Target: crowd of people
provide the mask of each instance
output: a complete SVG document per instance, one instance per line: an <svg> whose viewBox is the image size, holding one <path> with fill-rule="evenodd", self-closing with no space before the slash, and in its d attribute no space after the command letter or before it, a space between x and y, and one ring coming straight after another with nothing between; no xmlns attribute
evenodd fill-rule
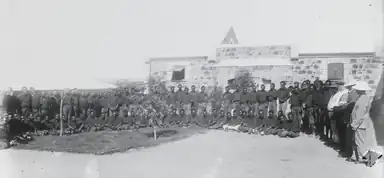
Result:
<svg viewBox="0 0 384 178"><path fill-rule="evenodd" d="M316 79L313 83L308 80L301 83L295 82L293 86L287 86L285 81L280 81L280 87L276 88L274 83L270 83L267 91L264 84L247 87L238 85L234 88L226 87L224 92L216 89L209 93L203 85L198 92L195 86L187 87L180 84L176 88L172 86L169 91L164 92L154 89L148 95L125 88L102 92L87 92L76 90L66 90L63 95L54 91L50 92L38 91L24 87L21 92L17 94L11 89L4 95L3 106L6 111L9 138L15 142L27 141L32 139L31 134L37 135L58 134L62 127L65 134L73 134L83 132L106 130L123 130L136 129L144 127L190 127L194 126L212 129L221 129L225 126L241 126L240 131L250 133L274 134L283 137L296 137L302 134L315 135L329 145L337 147L341 156L350 161L354 151L357 163L364 155L364 145L366 128L365 123L365 115L369 106L369 98L366 93L370 89L367 83L361 82L344 84L343 82L323 81ZM354 107L357 102L367 107Z"/></svg>

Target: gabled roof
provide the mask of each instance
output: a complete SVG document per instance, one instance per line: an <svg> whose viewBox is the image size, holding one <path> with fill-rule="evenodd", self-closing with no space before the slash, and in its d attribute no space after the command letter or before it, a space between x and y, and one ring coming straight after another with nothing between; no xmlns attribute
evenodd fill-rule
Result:
<svg viewBox="0 0 384 178"><path fill-rule="evenodd" d="M229 32L228 30L227 34L221 43L222 44L238 44L238 40L233 27L230 27Z"/></svg>

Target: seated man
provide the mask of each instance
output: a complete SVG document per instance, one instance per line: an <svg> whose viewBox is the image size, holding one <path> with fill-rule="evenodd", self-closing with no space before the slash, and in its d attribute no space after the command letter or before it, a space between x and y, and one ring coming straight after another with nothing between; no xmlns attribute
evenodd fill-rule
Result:
<svg viewBox="0 0 384 178"><path fill-rule="evenodd" d="M198 126L200 125L198 116L197 115L197 109L195 108L191 108L191 115L189 116L187 121L186 124L187 127L194 126Z"/></svg>
<svg viewBox="0 0 384 178"><path fill-rule="evenodd" d="M128 110L123 110L122 115L122 121L121 126L117 129L120 130L127 130L132 129L133 123L130 116L129 117L129 113Z"/></svg>
<svg viewBox="0 0 384 178"><path fill-rule="evenodd" d="M185 110L183 109L181 109L179 115L179 119L178 119L180 122L180 126L183 127L187 127L188 120L188 116L185 114Z"/></svg>
<svg viewBox="0 0 384 178"><path fill-rule="evenodd" d="M209 127L209 123L211 119L212 120L210 116L209 117L208 113L206 109L204 109L202 115L201 120L200 122L201 126L205 127Z"/></svg>
<svg viewBox="0 0 384 178"><path fill-rule="evenodd" d="M279 111L278 114L277 123L277 127L281 129L287 129L287 119L285 115L284 116L283 111Z"/></svg>
<svg viewBox="0 0 384 178"><path fill-rule="evenodd" d="M237 116L236 112L233 112L232 116L228 122L228 125L233 126L238 125L242 122L242 118L239 116ZM240 110L240 115L243 115L241 111Z"/></svg>
<svg viewBox="0 0 384 178"><path fill-rule="evenodd" d="M266 125L268 128L268 132L267 130L266 134L275 134L273 135L277 134L278 130L276 127L277 125L276 120L277 120L273 110L270 110L268 113L268 118L264 120L267 120Z"/></svg>
<svg viewBox="0 0 384 178"><path fill-rule="evenodd" d="M264 116L264 111L262 110L260 110L257 116L256 121L256 127L260 127L264 126L264 125L266 121L263 119L265 119Z"/></svg>
<svg viewBox="0 0 384 178"><path fill-rule="evenodd" d="M224 110L220 110L220 114L216 117L215 118L215 124L214 124L208 128L214 129L223 128L221 127L227 123L226 120L226 118Z"/></svg>
<svg viewBox="0 0 384 178"><path fill-rule="evenodd" d="M133 110L131 110L130 115L128 118L128 124L130 125L130 129L134 129L139 127L135 124L139 121L139 118L138 113Z"/></svg>
<svg viewBox="0 0 384 178"><path fill-rule="evenodd" d="M213 108L212 110L212 114L209 118L208 125L211 126L212 126L217 123L217 119L219 115L219 113L218 113L216 108Z"/></svg>
<svg viewBox="0 0 384 178"><path fill-rule="evenodd" d="M84 123L84 124L81 129L87 132L93 131L97 131L96 118L95 113L92 109L92 112L91 110L87 116L87 118Z"/></svg>
<svg viewBox="0 0 384 178"><path fill-rule="evenodd" d="M148 127L149 123L149 118L150 120L149 116L145 111L143 114L142 112L141 118L140 116L139 122L136 123L136 125L140 128L144 128Z"/></svg>
<svg viewBox="0 0 384 178"><path fill-rule="evenodd" d="M178 117L180 116L178 116L175 108L174 107L171 111L171 112L165 119L164 123L166 127L168 127L172 125L177 125L178 123Z"/></svg>

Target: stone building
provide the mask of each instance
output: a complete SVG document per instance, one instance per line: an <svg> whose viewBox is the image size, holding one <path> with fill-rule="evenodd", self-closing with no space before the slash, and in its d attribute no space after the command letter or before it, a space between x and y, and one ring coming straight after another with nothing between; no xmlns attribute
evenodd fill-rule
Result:
<svg viewBox="0 0 384 178"><path fill-rule="evenodd" d="M252 80L256 83L261 84L278 83L283 80L291 83L294 81L315 80L317 77L323 80L329 79L349 81L354 80L358 81L363 80L367 81L372 87L376 86L382 70L383 58L378 58L374 52L356 53L299 53L298 57L291 57L292 50L291 46L287 45L255 46L247 46L239 44L239 42L232 26L221 43L216 49L216 54L214 58L210 58L207 56L165 57L159 58L152 58L149 60L150 68L150 75L160 81L166 81L167 86L181 84L189 86L194 85L198 87L202 85L212 88L214 86L218 86L223 87L228 84L228 81L245 72L251 74Z"/></svg>
<svg viewBox="0 0 384 178"><path fill-rule="evenodd" d="M365 53L300 53L298 58L292 58L291 61L293 65L293 80L298 81L302 81L306 79L313 80L317 77L323 80L331 79L336 80L345 80L343 81L353 80L358 81L363 80L369 83L372 87L376 87L382 69L381 65L383 61L376 58L375 52L369 52Z"/></svg>
<svg viewBox="0 0 384 178"><path fill-rule="evenodd" d="M184 57L166 57L152 58L149 60L150 70L150 75L157 80L165 82L167 86L182 84L187 86L196 85L196 87L200 87L200 85L209 86L213 86L215 81L214 77L214 73L212 69L212 61L208 61L208 56L188 56Z"/></svg>

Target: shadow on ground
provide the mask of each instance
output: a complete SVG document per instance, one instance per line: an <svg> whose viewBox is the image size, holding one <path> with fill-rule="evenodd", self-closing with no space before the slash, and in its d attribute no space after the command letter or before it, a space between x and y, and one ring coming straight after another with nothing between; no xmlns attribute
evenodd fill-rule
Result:
<svg viewBox="0 0 384 178"><path fill-rule="evenodd" d="M158 140L154 140L153 128L145 128L133 131L114 131L92 132L77 134L69 136L46 136L36 137L35 140L27 144L21 144L14 147L16 149L22 149L43 151L62 152L79 153L101 155L110 154L127 151L131 149L144 148L154 146L161 144L186 138L196 134L205 133L206 130L201 128L173 128L159 129L156 131Z"/></svg>

